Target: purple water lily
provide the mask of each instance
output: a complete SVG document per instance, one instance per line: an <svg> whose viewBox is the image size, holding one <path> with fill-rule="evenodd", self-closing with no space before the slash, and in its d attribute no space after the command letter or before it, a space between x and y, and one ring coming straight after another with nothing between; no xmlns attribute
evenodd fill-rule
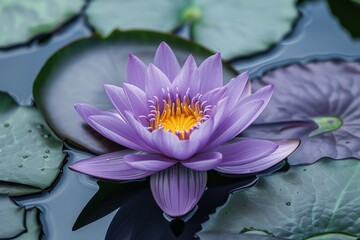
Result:
<svg viewBox="0 0 360 240"><path fill-rule="evenodd" d="M211 169L228 174L247 174L262 171L278 163L294 151L299 144L299 140L284 140L274 141L255 139L236 139L229 142L250 125L259 115L268 103L273 91L273 85L266 86L251 95L250 83L246 72L232 79L228 84L223 86L223 79L221 57L219 53L208 58L198 67L191 54L181 68L173 52L167 44L162 42L157 50L153 63L147 66L135 56L129 54L128 65L128 82L121 87L105 85L105 90L116 110L100 110L88 104L76 104L75 107L83 119L93 128L105 137L134 151L122 151L105 154L77 162L70 167L73 170L103 179L120 180L131 180L140 179L150 176L150 184L154 198L161 209L170 216L177 217L187 214L195 207L206 188L207 176L206 171Z"/></svg>

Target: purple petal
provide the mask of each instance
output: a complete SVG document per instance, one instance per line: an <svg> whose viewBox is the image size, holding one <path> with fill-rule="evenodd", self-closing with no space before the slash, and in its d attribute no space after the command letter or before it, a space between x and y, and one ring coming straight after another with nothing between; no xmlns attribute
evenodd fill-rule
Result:
<svg viewBox="0 0 360 240"><path fill-rule="evenodd" d="M128 154L128 155L124 157L124 159L126 163L127 164L133 168L140 170L157 172L165 169L168 168L177 163L178 162L174 160L161 155L153 154Z"/></svg>
<svg viewBox="0 0 360 240"><path fill-rule="evenodd" d="M148 99L152 99L155 96L159 97L163 96L162 89L166 90L166 89L171 87L171 84L167 76L153 64L150 64L150 65L147 70L145 80L145 90Z"/></svg>
<svg viewBox="0 0 360 240"><path fill-rule="evenodd" d="M194 156L187 160L181 161L181 164L188 168L199 171L205 171L213 169L217 166L219 165L222 160L222 154L219 152L204 152L206 153L201 153Z"/></svg>
<svg viewBox="0 0 360 240"><path fill-rule="evenodd" d="M112 85L105 84L104 87L104 89L113 105L122 117L124 117L124 112L131 109L129 109L130 104L123 89L123 88Z"/></svg>
<svg viewBox="0 0 360 240"><path fill-rule="evenodd" d="M259 172L267 169L273 166L283 160L291 154L299 146L300 142L299 140L293 140L282 140L274 141L278 146L275 152L269 155L259 159L249 162L243 164L239 162L239 165L234 165L220 166L215 169L220 172L231 174L246 174Z"/></svg>
<svg viewBox="0 0 360 240"><path fill-rule="evenodd" d="M75 109L76 109L81 117L86 121L89 116L98 115L115 116L120 116L115 113L115 112L107 110L100 110L97 108L89 104L81 103L76 103L78 104L74 104Z"/></svg>
<svg viewBox="0 0 360 240"><path fill-rule="evenodd" d="M154 172L135 169L126 164L123 157L134 152L132 151L125 150L102 155L95 157L79 161L70 166L69 168L75 171L89 175L95 177L103 179L114 180L129 180L140 179L154 174Z"/></svg>
<svg viewBox="0 0 360 240"><path fill-rule="evenodd" d="M178 88L180 95L184 96L189 87L190 91L190 95L193 96L199 92L199 73L196 62L192 55L189 55L180 71L179 72L176 76L172 84L173 88Z"/></svg>
<svg viewBox="0 0 360 240"><path fill-rule="evenodd" d="M123 89L127 97L133 113L137 116L144 115L146 116L148 114L149 110L147 103L147 100L145 92L139 88L134 85L124 83L123 85Z"/></svg>
<svg viewBox="0 0 360 240"><path fill-rule="evenodd" d="M137 138L133 133L132 127L121 119L118 119L114 117L106 116L90 116L89 121L94 129L102 135L107 138L119 144L127 147L133 149L141 151L152 151L142 140Z"/></svg>
<svg viewBox="0 0 360 240"><path fill-rule="evenodd" d="M129 134L133 135L133 137L138 139L143 142L150 148L151 148L151 152L160 152L153 148L154 147L152 138L153 138L152 134L129 112L125 112L125 118L128 124L130 124L132 128L132 130Z"/></svg>
<svg viewBox="0 0 360 240"><path fill-rule="evenodd" d="M92 122L89 118L90 116L103 115L112 117L116 117L121 119L120 116L116 113L109 111L102 111L91 105L87 104L83 104L77 103L79 104L74 104L75 109L76 109L79 114L87 124L88 124L93 128L95 129L95 127Z"/></svg>
<svg viewBox="0 0 360 240"><path fill-rule="evenodd" d="M222 54L218 53L208 58L199 66L200 80L200 91L201 93L205 93L211 90L222 86L223 84L223 75L222 68L221 55Z"/></svg>
<svg viewBox="0 0 360 240"><path fill-rule="evenodd" d="M267 156L275 151L278 147L278 145L272 141L256 139L242 139L234 143L225 144L216 148L215 151L222 153L223 159L219 167L228 166L239 165L249 163L261 158Z"/></svg>
<svg viewBox="0 0 360 240"><path fill-rule="evenodd" d="M216 88L212 90L203 95L202 100L207 102L212 105L216 105L224 96L228 89L228 87L226 86L224 86Z"/></svg>
<svg viewBox="0 0 360 240"><path fill-rule="evenodd" d="M157 173L150 178L151 189L155 200L161 209L167 214L174 217L178 217L186 214L192 210L195 207L205 190L207 180L207 176L206 172L195 171L184 167L180 164L177 164L172 167Z"/></svg>
<svg viewBox="0 0 360 240"><path fill-rule="evenodd" d="M222 123L211 137L211 141L212 140L206 148L206 149L210 149L219 145L233 138L240 133L250 125L261 112L262 107L264 104L264 100L254 100L244 104L240 107L234 112Z"/></svg>
<svg viewBox="0 0 360 240"><path fill-rule="evenodd" d="M193 156L198 150L201 142L196 140L181 140L174 134L170 132L166 132L162 129L158 129L151 133L153 136L153 145L156 146L156 149L165 155L169 157L174 158L180 160L184 160L189 158Z"/></svg>
<svg viewBox="0 0 360 240"><path fill-rule="evenodd" d="M261 111L259 114L262 112L267 105L270 100L272 95L273 95L274 89L274 85L270 84L272 85L268 85L260 89L254 93L246 97L240 99L238 103L239 105L255 100L262 100L264 101L264 105L262 106ZM257 114L256 118L258 116Z"/></svg>
<svg viewBox="0 0 360 240"><path fill-rule="evenodd" d="M145 89L145 82L146 66L140 59L135 56L131 54L130 53L128 57L127 74L128 82L138 87L143 90Z"/></svg>
<svg viewBox="0 0 360 240"><path fill-rule="evenodd" d="M227 85L227 91L225 95L229 97L229 103L227 109L231 112L238 103L238 102L242 95L248 82L249 76L248 72L245 72L230 80L232 81L228 84Z"/></svg>
<svg viewBox="0 0 360 240"><path fill-rule="evenodd" d="M200 142L199 143L198 149L200 149L204 147L206 143L208 143L209 140L213 132L214 122L214 120L210 118L203 123L195 130L191 133L190 137L190 141Z"/></svg>
<svg viewBox="0 0 360 240"><path fill-rule="evenodd" d="M164 42L161 42L155 54L154 61L153 61L156 66L167 76L170 81L173 81L175 77L180 70L180 66L178 61L174 53L170 47Z"/></svg>

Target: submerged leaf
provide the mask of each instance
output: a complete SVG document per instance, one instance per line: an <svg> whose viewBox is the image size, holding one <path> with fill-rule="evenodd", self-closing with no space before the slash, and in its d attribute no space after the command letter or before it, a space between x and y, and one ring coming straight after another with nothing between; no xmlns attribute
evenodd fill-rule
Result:
<svg viewBox="0 0 360 240"><path fill-rule="evenodd" d="M356 160L331 161L325 159L309 166L293 166L284 174L273 175L260 179L256 186L234 194L228 203L217 210L216 214L212 215L207 223L203 225L203 230L199 235L215 232L234 233L254 231L261 231L276 237L288 239L305 239L323 234L328 234L326 239L333 239L330 233L341 235L345 233L359 237L360 229L360 212L358 207L360 203L360 187L358 183L360 178L360 163Z"/></svg>
<svg viewBox="0 0 360 240"><path fill-rule="evenodd" d="M40 34L45 34L54 30L67 20L80 12L84 4L84 0L64 0L60 1L56 0L48 0L44 1L42 0L19 0L15 1L11 0L2 0L0 3L0 47L12 46L18 44L23 43Z"/></svg>
<svg viewBox="0 0 360 240"><path fill-rule="evenodd" d="M360 158L360 77L360 62L348 62L337 60L322 62L312 62L305 65L296 64L277 69L266 74L261 78L253 81L253 85L256 90L268 84L274 84L276 89L270 103L257 120L257 124L246 130L245 136L268 138L301 138L301 146L288 158L290 164L295 165L315 162L323 157L328 157L336 159L342 159L352 157Z"/></svg>
<svg viewBox="0 0 360 240"><path fill-rule="evenodd" d="M250 1L238 0L216 1L212 0L192 1L179 1L175 2L167 0L129 1L123 1L113 0L101 1L97 0L92 2L87 10L88 19L98 32L107 35L113 30L117 28L124 30L133 29L148 29L160 31L171 31L181 26L186 23L190 23L192 30L192 36L194 40L216 51L221 52L226 59L233 58L240 55L247 55L266 50L277 42L289 32L294 22L298 15L294 0L274 0L270 1L262 0L256 0Z"/></svg>
<svg viewBox="0 0 360 240"><path fill-rule="evenodd" d="M62 151L63 145L61 141L57 140L48 128L45 122L38 111L33 107L18 107L15 103L7 94L0 92L0 164L0 194L21 195L40 191L48 187L54 182L60 171L60 167L66 155Z"/></svg>

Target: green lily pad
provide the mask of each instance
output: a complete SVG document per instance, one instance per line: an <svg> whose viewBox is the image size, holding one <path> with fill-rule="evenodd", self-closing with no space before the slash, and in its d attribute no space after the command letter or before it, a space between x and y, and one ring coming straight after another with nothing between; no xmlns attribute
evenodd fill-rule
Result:
<svg viewBox="0 0 360 240"><path fill-rule="evenodd" d="M61 141L57 140L48 128L40 113L33 107L20 107L6 94L0 92L0 194L21 195L40 191L48 187L53 183L60 171L60 167L66 155L62 151L63 145Z"/></svg>
<svg viewBox="0 0 360 240"><path fill-rule="evenodd" d="M118 150L122 147L101 136L85 124L73 107L74 103L88 103L103 109L114 109L103 89L103 84L111 84L119 86L127 79L126 66L129 52L136 55L147 64L151 62L158 46L161 41L165 41L171 46L181 63L191 52L199 63L214 53L192 42L171 35L145 31L132 31L124 32L116 31L105 39L95 36L77 41L60 50L47 61L34 83L33 94L36 103L50 125L60 138L69 143L96 154L104 153ZM224 78L227 82L238 73L232 68L225 64Z"/></svg>
<svg viewBox="0 0 360 240"><path fill-rule="evenodd" d="M18 237L17 236L16 240L36 240L40 239L41 233L41 224L39 218L40 211L36 208L32 208L26 211L26 218L25 222L26 226L26 232L25 232Z"/></svg>
<svg viewBox="0 0 360 240"><path fill-rule="evenodd" d="M84 0L30 0L32 1L24 0L0 0L0 48L3 47L10 46L26 42L36 36L40 34L48 33L54 30L67 20L79 13L84 5Z"/></svg>
<svg viewBox="0 0 360 240"><path fill-rule="evenodd" d="M190 22L192 29L192 36L194 40L214 50L222 53L225 59L252 54L269 48L284 37L291 29L298 15L295 0L255 0L251 1L241 0L215 1L217 0L186 1L150 0L131 1L111 0L94 0L87 10L87 14L90 24L99 32L106 35L116 28L124 30L133 29L148 29L160 31L170 31Z"/></svg>
<svg viewBox="0 0 360 240"><path fill-rule="evenodd" d="M256 186L236 193L224 207L219 208L216 214L212 215L207 223L203 225L203 231L199 233L200 237L202 233L215 232L243 233L249 230L262 231L276 237L288 239L335 239L334 236L360 237L360 185L360 165L358 160L329 161L328 159L324 159L312 165L291 167L285 174L272 175L261 179ZM348 239L343 237L337 239Z"/></svg>
<svg viewBox="0 0 360 240"><path fill-rule="evenodd" d="M5 195L0 195L0 239L6 239L15 237L19 235L26 230L23 220L25 212L25 209L19 207Z"/></svg>

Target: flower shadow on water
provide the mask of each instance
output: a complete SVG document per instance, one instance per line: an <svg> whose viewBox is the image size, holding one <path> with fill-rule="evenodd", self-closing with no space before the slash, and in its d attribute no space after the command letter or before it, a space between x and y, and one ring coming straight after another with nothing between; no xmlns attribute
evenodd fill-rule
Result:
<svg viewBox="0 0 360 240"><path fill-rule="evenodd" d="M254 185L258 179L256 176L242 176L224 177L214 171L209 172L208 187L199 202L197 207L187 215L181 218L173 219L165 218L162 211L157 205L153 197L149 186L150 184L148 179L141 181L136 181L121 183L98 181L99 190L92 198L84 208L73 226L74 231L101 218L117 209L118 209L107 231L105 240L124 239L191 239L196 238L195 233L201 231L201 224L207 220L209 214L214 213L216 208L224 204L227 200L230 193ZM282 168L285 162L276 165L276 169Z"/></svg>

